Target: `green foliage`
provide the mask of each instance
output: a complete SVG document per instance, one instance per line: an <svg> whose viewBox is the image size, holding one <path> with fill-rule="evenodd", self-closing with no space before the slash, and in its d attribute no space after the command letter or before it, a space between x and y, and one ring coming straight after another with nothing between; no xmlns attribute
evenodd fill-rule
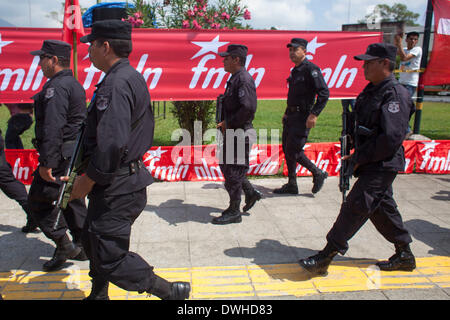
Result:
<svg viewBox="0 0 450 320"><path fill-rule="evenodd" d="M411 26L418 26L415 21L419 18L420 14L412 12L413 11L408 10L406 5L399 3L395 3L394 5L390 6L386 4L379 4L375 7L373 12L365 16L365 19L357 21L360 23L365 23L371 20L375 17L381 17L381 22L404 21L406 25Z"/></svg>
<svg viewBox="0 0 450 320"><path fill-rule="evenodd" d="M191 143L194 143L194 122L199 120L202 124L202 136L207 129L209 125L213 122L213 117L215 114L215 103L212 101L175 101L173 104L172 113L177 120L180 128L186 129L190 133L191 137Z"/></svg>

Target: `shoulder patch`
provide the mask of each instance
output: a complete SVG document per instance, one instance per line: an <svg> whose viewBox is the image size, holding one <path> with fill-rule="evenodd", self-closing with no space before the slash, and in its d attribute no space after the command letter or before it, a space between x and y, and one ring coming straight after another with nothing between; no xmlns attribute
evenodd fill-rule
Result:
<svg viewBox="0 0 450 320"><path fill-rule="evenodd" d="M109 103L109 99L108 96L103 96L99 95L96 99L96 106L99 111L103 111L104 110L108 107Z"/></svg>
<svg viewBox="0 0 450 320"><path fill-rule="evenodd" d="M47 88L46 92L45 93L45 98L47 98L48 99L53 97L55 93L55 90L52 86L51 88Z"/></svg>
<svg viewBox="0 0 450 320"><path fill-rule="evenodd" d="M241 98L245 96L245 90L241 88L241 90L240 88L238 94L239 98Z"/></svg>
<svg viewBox="0 0 450 320"><path fill-rule="evenodd" d="M314 78L318 77L319 74L317 70L313 70L311 73L311 74Z"/></svg>
<svg viewBox="0 0 450 320"><path fill-rule="evenodd" d="M399 102L395 101L394 102L390 102L388 105L388 111L392 113L396 113L400 111L400 109Z"/></svg>

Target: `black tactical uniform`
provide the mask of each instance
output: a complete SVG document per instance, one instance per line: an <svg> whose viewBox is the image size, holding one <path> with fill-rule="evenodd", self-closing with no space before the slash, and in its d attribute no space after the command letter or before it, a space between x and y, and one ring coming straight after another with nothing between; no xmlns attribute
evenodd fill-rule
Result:
<svg viewBox="0 0 450 320"><path fill-rule="evenodd" d="M214 218L212 222L215 224L223 224L241 222L242 218L240 212L241 193L244 191L246 204L242 210L247 211L261 198L261 193L253 188L246 176L249 166L249 154L253 144L256 139L256 133L253 127L252 122L257 106L256 86L253 79L243 66L233 74L227 84L226 90L222 98L223 110L222 108L224 122L226 127L223 143L222 159L219 159L220 163L220 167L225 179L225 186L230 198L230 205L222 214L222 216ZM219 53L220 56L225 57L231 55L239 56L244 62L247 54L247 47L242 45L229 45L226 52Z"/></svg>
<svg viewBox="0 0 450 320"><path fill-rule="evenodd" d="M129 63L128 58L121 58L109 69L102 81L98 85L88 109L87 124L83 146L84 158L88 160L86 175L95 182L89 196L88 214L83 234L83 244L90 261L90 274L93 284L89 299L108 299L108 286L110 282L125 290L131 291L148 292L165 299L186 298L189 294L190 287L188 283L170 283L154 274L153 269L140 255L129 251L131 227L146 206L147 200L146 187L153 182L153 178L142 162L142 157L152 146L154 127L154 117L150 102L150 97L145 80ZM118 20L105 20L94 23L91 34L81 38L81 42L92 42L97 38L131 40L131 24Z"/></svg>
<svg viewBox="0 0 450 320"><path fill-rule="evenodd" d="M289 77L287 80L289 85L287 100L287 106L283 123L282 144L288 170L289 182L281 188L273 190L276 193L287 193L298 194L298 189L296 179L296 170L297 162L310 171L313 175L314 182L313 193L318 192L328 174L322 171L312 162L305 155L303 148L307 141L310 129L306 127L306 121L310 113L318 116L325 107L329 97L329 91L322 74L320 68L305 58L299 65L293 68ZM287 47L302 47L306 48L307 44L306 40L298 38L293 38Z"/></svg>
<svg viewBox="0 0 450 320"><path fill-rule="evenodd" d="M64 211L56 230L53 229L57 212L53 203L57 200L61 182L58 177L63 176L68 165L75 145L76 138L82 124L86 117L86 98L84 89L74 77L71 69L63 69L46 82L41 91L33 97L35 117L35 144L39 157L39 166L33 174L34 178L29 191L28 200L34 219L47 237L55 242L57 246L53 258L44 265L44 270L49 271L58 270L68 258L75 258L82 261L88 259L80 251L82 230L87 212L84 199L71 202ZM56 40L45 40L41 50L32 51L33 56L47 54L51 56L59 56L70 59L70 46L66 43ZM39 167L52 168L52 175L56 178L56 182L45 181L39 174ZM69 240L67 235L67 228L71 232L73 243Z"/></svg>
<svg viewBox="0 0 450 320"><path fill-rule="evenodd" d="M16 179L13 173L10 165L7 161L5 155L4 146L4 142L2 134L0 129L0 188L10 199L14 199L23 209L27 215L27 224L21 230L26 233L35 231L37 229L37 225L33 218L27 202L28 195L24 184Z"/></svg>
<svg viewBox="0 0 450 320"><path fill-rule="evenodd" d="M396 254L386 262L377 263L382 270L406 270L410 271L415 268L415 261L408 244L412 241L410 234L405 228L393 197L392 184L398 171L404 170L405 164L403 142L409 120L415 109L408 92L392 74L376 85L369 83L357 98L352 118L354 118L352 139L355 143L355 152L351 158L353 163L358 165L354 173L358 178L342 206L338 217L327 237L328 245L319 254L304 260L300 260L300 264L307 269L323 274L334 256L338 253L345 254L348 248L348 242L369 218L379 232L390 242L395 244ZM378 58L387 58L395 62L396 48L388 44L371 44L368 49L366 55L355 56L357 60L372 60Z"/></svg>

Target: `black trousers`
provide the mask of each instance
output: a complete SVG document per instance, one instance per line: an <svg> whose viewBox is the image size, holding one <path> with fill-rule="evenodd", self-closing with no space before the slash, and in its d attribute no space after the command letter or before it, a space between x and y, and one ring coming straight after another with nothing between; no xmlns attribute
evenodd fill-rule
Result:
<svg viewBox="0 0 450 320"><path fill-rule="evenodd" d="M225 180L224 186L229 195L231 201L241 200L241 195L243 188L243 184L252 187L246 176L246 174L249 168L249 156L253 143L254 136L239 139L235 137L231 138L232 143L228 146L226 139L224 141L222 145L223 161L220 165L220 168ZM227 152L227 148L232 148L233 153Z"/></svg>
<svg viewBox="0 0 450 320"><path fill-rule="evenodd" d="M348 242L365 223L369 218L376 228L389 242L399 245L404 245L412 242L411 236L404 226L402 219L393 196L392 184L397 174L396 172L362 172L355 183L342 206L337 219L327 236L328 242L335 246L342 255L348 250Z"/></svg>
<svg viewBox="0 0 450 320"><path fill-rule="evenodd" d="M87 218L83 231L82 243L90 262L90 277L104 281L108 281L125 290L132 291L145 292L154 286L155 276L153 269L142 257L135 253L129 251L130 238L132 225L144 209L147 202L146 188L139 191L128 194L114 196L102 194L90 195Z"/></svg>
<svg viewBox="0 0 450 320"><path fill-rule="evenodd" d="M224 186L229 195L231 201L241 200L241 195L243 188L243 184L246 183L250 184L246 176L249 167L244 165L221 164L220 167L225 180Z"/></svg>
<svg viewBox="0 0 450 320"><path fill-rule="evenodd" d="M282 136L282 146L285 157L289 177L296 176L296 167L297 163L309 170L312 174L316 174L320 172L316 165L306 156L303 149L305 144L306 144L310 129L305 128L307 116L299 113L288 114L288 118L284 124Z"/></svg>
<svg viewBox="0 0 450 320"><path fill-rule="evenodd" d="M37 170L34 174L33 181L28 194L28 205L32 213L33 218L45 235L50 239L56 242L60 238L69 230L73 238L74 242L79 243L81 240L82 231L87 213L87 209L84 200L79 199L71 201L61 216L56 230L53 230L54 223L56 222L57 211L53 202L57 200L59 191L59 184L48 182L42 179Z"/></svg>

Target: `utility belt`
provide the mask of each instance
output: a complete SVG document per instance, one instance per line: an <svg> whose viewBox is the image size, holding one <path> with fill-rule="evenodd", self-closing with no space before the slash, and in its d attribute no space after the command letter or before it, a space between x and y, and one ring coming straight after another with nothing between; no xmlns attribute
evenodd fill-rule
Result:
<svg viewBox="0 0 450 320"><path fill-rule="evenodd" d="M297 106L287 106L287 110L290 112L310 112L310 107L305 105L306 106L299 105Z"/></svg>
<svg viewBox="0 0 450 320"><path fill-rule="evenodd" d="M122 164L118 170L116 174L120 176L125 175L130 175L134 174L144 167L144 165L142 159L138 159L140 160L134 160L125 164Z"/></svg>

